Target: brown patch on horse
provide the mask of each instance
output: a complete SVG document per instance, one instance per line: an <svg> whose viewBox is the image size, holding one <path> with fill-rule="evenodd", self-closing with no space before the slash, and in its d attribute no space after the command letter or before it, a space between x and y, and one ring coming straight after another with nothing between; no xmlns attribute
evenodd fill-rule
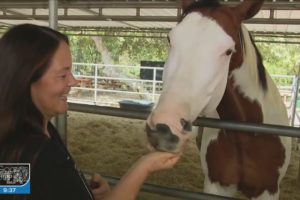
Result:
<svg viewBox="0 0 300 200"><path fill-rule="evenodd" d="M217 108L217 110L221 119L237 121L246 122L258 123L262 123L263 121L263 116L261 108L259 104L255 101L253 102L243 96L234 85L233 80L229 79L226 87L225 92L221 101Z"/></svg>
<svg viewBox="0 0 300 200"><path fill-rule="evenodd" d="M222 130L215 141L211 142L207 149L206 159L209 170L209 177L212 182L219 182L221 185L228 186L232 184L236 184L239 190L243 192L248 197L256 197L266 190L272 193L276 193L278 189L279 169L283 164L285 156L284 150L278 137L270 135L257 135L253 133L245 133L226 130Z"/></svg>
<svg viewBox="0 0 300 200"><path fill-rule="evenodd" d="M211 142L207 149L206 159L208 168L208 176L212 182L219 182L221 185L228 186L232 184L238 184L240 181L242 176L241 161L241 157L239 154L239 150L235 143L237 142L235 138L236 136L232 134L229 135L223 130L215 141Z"/></svg>
<svg viewBox="0 0 300 200"><path fill-rule="evenodd" d="M268 135L258 134L260 135L252 135L246 140L241 140L240 142L242 155L242 179L239 184L238 187L246 196L251 197L256 197L262 193L265 190L269 191L272 195L278 191L279 172L279 168L283 165L285 157L285 151L278 136ZM244 136L245 134L241 134Z"/></svg>
<svg viewBox="0 0 300 200"><path fill-rule="evenodd" d="M206 158L209 171L209 177L214 182L218 182L222 185L227 186L233 184L237 184L239 190L249 197L256 197L266 190L274 194L278 189L278 184L279 174L278 169L283 165L285 157L285 151L278 136L267 135L237 131L227 130L221 130L216 140L210 143L207 150ZM261 108L257 102L252 102L239 93L238 89L233 86L233 81L230 79L227 84L226 90L223 98L217 109L218 112L221 119L247 122L260 123L263 121L263 116Z"/></svg>

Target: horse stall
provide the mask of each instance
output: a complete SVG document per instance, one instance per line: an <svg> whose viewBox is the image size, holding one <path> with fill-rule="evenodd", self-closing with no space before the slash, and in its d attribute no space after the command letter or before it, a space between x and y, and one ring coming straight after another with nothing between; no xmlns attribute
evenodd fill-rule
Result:
<svg viewBox="0 0 300 200"><path fill-rule="evenodd" d="M80 167L86 174L99 173L105 176L110 183L114 183L123 175L133 162L149 151L146 147L145 120L149 113L97 106L76 104L72 103L68 115L68 146L76 161ZM193 138L188 143L181 159L174 169L153 174L149 178L143 187L138 199L143 200L151 200L204 199L211 199L215 200L228 199L223 197L206 195L202 191L204 178L200 163L199 151L196 146L196 142ZM221 122L208 119L195 120L194 134L197 135L197 131L196 126L205 126L218 128L245 129L272 133L281 132L286 135L299 136L299 130L295 128L280 127L243 124L236 124L228 122ZM281 185L281 200L299 199L300 193L300 183L297 178L298 174L299 158L299 151L293 148L291 162ZM237 199L247 199L239 194Z"/></svg>

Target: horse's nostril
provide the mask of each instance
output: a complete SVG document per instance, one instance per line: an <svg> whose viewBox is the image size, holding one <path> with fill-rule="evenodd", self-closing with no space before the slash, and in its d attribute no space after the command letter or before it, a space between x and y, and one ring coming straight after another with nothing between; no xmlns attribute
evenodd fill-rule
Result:
<svg viewBox="0 0 300 200"><path fill-rule="evenodd" d="M173 152L175 151L179 142L179 137L171 132L171 131L170 127L166 124L160 123L162 124L157 124L155 127L155 129L151 129L151 128L147 123L146 126L146 130L148 138L149 143L156 149L160 151L166 151Z"/></svg>
<svg viewBox="0 0 300 200"><path fill-rule="evenodd" d="M186 120L182 118L180 121L180 122L182 126L184 131L192 131L192 123L191 122Z"/></svg>
<svg viewBox="0 0 300 200"><path fill-rule="evenodd" d="M154 132L156 131L154 130L152 130L148 124L147 122L146 125L146 132L148 135Z"/></svg>
<svg viewBox="0 0 300 200"><path fill-rule="evenodd" d="M168 125L166 124L157 124L156 127L157 132L164 134L172 133L171 132L171 131Z"/></svg>

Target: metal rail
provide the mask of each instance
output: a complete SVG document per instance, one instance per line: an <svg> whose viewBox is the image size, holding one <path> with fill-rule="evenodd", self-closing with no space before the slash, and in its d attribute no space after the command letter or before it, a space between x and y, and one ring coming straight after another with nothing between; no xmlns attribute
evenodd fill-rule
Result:
<svg viewBox="0 0 300 200"><path fill-rule="evenodd" d="M111 1L113 0L91 1L86 1L80 0L82 1L68 1L64 2L64 1L59 2L59 8L136 8L134 7L143 8L180 8L180 0L156 1L144 1L142 0L130 2L126 0ZM0 6L7 9L14 8L28 8L26 9L35 8L47 8L48 6L47 2L37 2L23 1L24 2L13 0L11 1L0 2ZM270 2L266 1L261 9L279 9L284 10L299 9L300 5L300 2L295 0L294 2L284 0L280 1L278 0L275 2ZM230 0L226 1L222 0L221 3L226 4L224 5L234 6L239 4L239 2Z"/></svg>
<svg viewBox="0 0 300 200"><path fill-rule="evenodd" d="M198 192L194 192L183 190L177 188L173 188L155 185L147 183L144 183L142 187L141 186L141 191L146 192L153 193L165 196L171 197L175 197L176 199L193 200L238 200L234 198L230 198L216 195L202 193ZM114 185L121 179L115 177L103 176L108 182L110 185Z"/></svg>
<svg viewBox="0 0 300 200"><path fill-rule="evenodd" d="M238 130L247 132L251 132L269 134L283 136L296 137L300 137L300 128L296 128L294 127L277 125L265 124L260 124L240 122L236 122L216 119L208 118L199 118L194 121L193 125L198 126L223 129ZM134 110L129 110L117 108L100 106L79 104L75 103L69 103L69 110L74 111L89 113L105 115L120 117L145 120L150 112Z"/></svg>
<svg viewBox="0 0 300 200"><path fill-rule="evenodd" d="M249 131L259 133L271 134L285 136L296 137L300 137L300 128L296 128L292 127L275 125L264 124L244 123L240 123L208 118L198 118L193 125L214 128L221 128L233 130ZM175 188L171 188L144 183L140 191L148 192L171 197L175 197L179 199L192 200L228 200L234 198L230 198L219 196L202 193L187 191ZM135 110L127 110L118 108L106 107L91 105L77 104L73 103L69 103L69 110L82 112L89 113L105 115L145 120L150 112L141 111ZM107 181L111 184L116 184L119 179L110 177L105 177Z"/></svg>

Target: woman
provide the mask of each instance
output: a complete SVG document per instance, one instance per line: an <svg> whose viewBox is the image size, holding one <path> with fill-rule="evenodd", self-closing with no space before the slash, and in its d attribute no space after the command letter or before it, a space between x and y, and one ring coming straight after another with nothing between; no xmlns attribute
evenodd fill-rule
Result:
<svg viewBox="0 0 300 200"><path fill-rule="evenodd" d="M63 144L56 130L48 121L55 115L67 112L67 96L71 88L77 83L71 72L72 62L67 36L49 28L30 24L23 24L11 28L0 40L0 148L0 163L31 163L31 195L7 196L6 199L61 200L59 199L86 200L94 199L117 200L135 199L140 187L149 174L155 171L171 168L178 160L180 156L172 154L159 152L150 153L141 158L111 191L108 185L100 175L93 176L93 188L88 184L78 171L68 151Z"/></svg>

